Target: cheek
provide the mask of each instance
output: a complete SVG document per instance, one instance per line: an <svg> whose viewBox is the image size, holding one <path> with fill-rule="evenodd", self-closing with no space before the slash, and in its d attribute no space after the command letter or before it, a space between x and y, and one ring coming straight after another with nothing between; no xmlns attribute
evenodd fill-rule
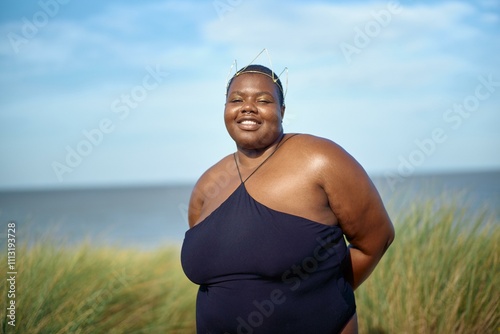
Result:
<svg viewBox="0 0 500 334"><path fill-rule="evenodd" d="M226 108L225 107L223 116L224 122L224 123L227 129L230 130L230 127L233 126L233 122L235 118L235 112L230 109Z"/></svg>
<svg viewBox="0 0 500 334"><path fill-rule="evenodd" d="M273 122L274 123L281 123L282 119L281 113L278 111L272 111L274 112L270 112L269 120Z"/></svg>
<svg viewBox="0 0 500 334"><path fill-rule="evenodd" d="M231 115L233 114L230 109L226 108L224 108L224 110L223 117L225 122L227 122L234 117Z"/></svg>

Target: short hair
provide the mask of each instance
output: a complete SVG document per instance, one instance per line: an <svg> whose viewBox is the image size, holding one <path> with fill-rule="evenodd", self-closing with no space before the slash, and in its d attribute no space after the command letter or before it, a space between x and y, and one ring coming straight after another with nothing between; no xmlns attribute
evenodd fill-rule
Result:
<svg viewBox="0 0 500 334"><path fill-rule="evenodd" d="M228 94L230 86L232 82L235 78L241 74L246 73L256 73L265 75L271 78L278 88L278 98L280 105L284 105L284 96L283 87L281 82L279 78L272 70L265 66L256 64L252 64L247 66L240 70L236 72L233 76L228 82L226 90L226 95Z"/></svg>

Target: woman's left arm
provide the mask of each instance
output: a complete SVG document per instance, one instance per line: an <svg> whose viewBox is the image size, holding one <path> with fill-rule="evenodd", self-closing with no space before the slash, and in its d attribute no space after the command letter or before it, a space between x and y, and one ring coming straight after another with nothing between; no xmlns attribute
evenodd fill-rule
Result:
<svg viewBox="0 0 500 334"><path fill-rule="evenodd" d="M318 146L322 161L322 173L321 184L327 195L330 206L337 218L340 226L349 243L351 265L346 275L352 287L356 289L372 272L395 237L394 227L388 215L378 192L365 171L357 161L338 145L329 141L324 141Z"/></svg>

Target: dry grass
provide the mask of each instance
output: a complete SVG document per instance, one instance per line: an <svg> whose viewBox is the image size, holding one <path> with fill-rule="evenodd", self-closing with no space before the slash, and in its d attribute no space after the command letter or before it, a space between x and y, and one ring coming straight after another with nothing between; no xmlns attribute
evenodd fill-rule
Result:
<svg viewBox="0 0 500 334"><path fill-rule="evenodd" d="M499 222L483 213L471 215L457 205L440 203L440 201L431 201L412 206L395 218L397 238L369 280L356 291L361 333L487 333L498 333L500 326L499 258L500 254L500 229Z"/></svg>
<svg viewBox="0 0 500 334"><path fill-rule="evenodd" d="M5 307L1 312L3 320L2 328L10 332L35 334L40 333L161 333L194 333L194 307L196 287L185 278L180 267L178 251L172 249L156 250L151 252L119 249L93 248L89 243L72 248L57 247L48 242L41 242L29 249L24 248L18 250L16 301L17 308L15 329L6 324ZM3 284L1 294L4 301L7 295Z"/></svg>
<svg viewBox="0 0 500 334"><path fill-rule="evenodd" d="M356 291L361 333L497 333L500 327L499 306L499 280L500 230L498 222L480 213L471 215L457 206L442 204L434 200L407 208L394 217L397 233L397 238L369 280ZM196 287L186 279L180 266L178 250L171 248L149 251L100 247L96 248L89 243L71 247L58 246L48 240L41 241L30 248L17 249L16 327L7 326L6 312L7 285L2 283L0 290L2 330L11 333L49 334L76 333L195 333L195 301ZM0 267L0 275L4 278L6 265ZM6 263L5 255L0 261Z"/></svg>

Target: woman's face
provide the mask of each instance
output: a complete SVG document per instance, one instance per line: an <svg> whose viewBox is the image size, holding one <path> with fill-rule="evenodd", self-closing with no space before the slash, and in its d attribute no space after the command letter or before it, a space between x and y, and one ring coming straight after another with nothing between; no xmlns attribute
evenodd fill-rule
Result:
<svg viewBox="0 0 500 334"><path fill-rule="evenodd" d="M265 75L256 73L244 73L233 79L228 92L226 100L224 115L225 124L229 134L236 143L238 147L245 149L252 150L264 149L273 144L283 132L282 123L285 107L280 105L278 95L278 87L271 78Z"/></svg>

